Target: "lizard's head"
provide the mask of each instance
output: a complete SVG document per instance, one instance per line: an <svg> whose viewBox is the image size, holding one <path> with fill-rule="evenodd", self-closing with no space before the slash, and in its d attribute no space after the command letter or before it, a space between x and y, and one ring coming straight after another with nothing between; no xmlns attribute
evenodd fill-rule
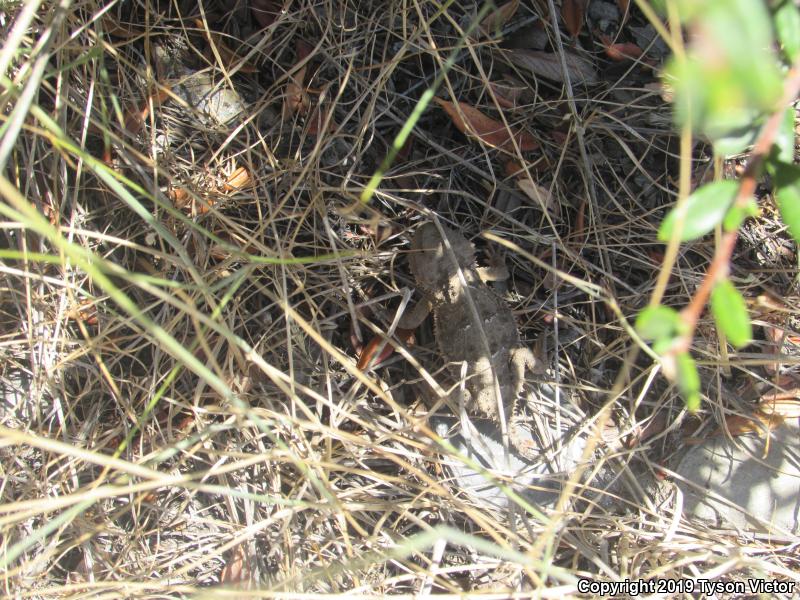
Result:
<svg viewBox="0 0 800 600"><path fill-rule="evenodd" d="M417 231L412 242L410 258L410 267L418 285L432 290L441 289L442 285L446 284L456 272L456 266L451 255L447 250L437 227L433 222L425 222ZM458 266L462 269L469 269L473 266L475 259L474 249L471 243L459 233L448 228L443 227L448 242L457 260Z"/></svg>

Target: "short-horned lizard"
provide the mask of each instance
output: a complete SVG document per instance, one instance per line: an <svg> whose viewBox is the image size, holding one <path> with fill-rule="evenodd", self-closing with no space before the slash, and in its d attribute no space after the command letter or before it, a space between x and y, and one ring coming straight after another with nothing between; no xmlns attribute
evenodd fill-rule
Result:
<svg viewBox="0 0 800 600"><path fill-rule="evenodd" d="M530 439L525 441L515 414L517 401L523 393L525 372L534 366L533 354L521 342L513 314L507 304L487 286L476 263L473 245L458 232L442 227L451 250L446 247L437 225L428 221L420 227L414 236L409 260L412 273L423 298L419 305L402 319L401 328L414 329L431 310L434 315L435 336L441 353L453 374L458 377L462 370L462 364L466 362L466 406L468 410L480 412L499 424L501 419L501 410L508 424L509 442L518 453L527 458L534 458Z"/></svg>

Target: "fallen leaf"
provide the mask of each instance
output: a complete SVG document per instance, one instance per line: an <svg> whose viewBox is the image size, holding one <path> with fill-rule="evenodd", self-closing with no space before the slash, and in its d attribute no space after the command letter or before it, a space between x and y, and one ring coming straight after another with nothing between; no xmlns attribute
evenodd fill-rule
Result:
<svg viewBox="0 0 800 600"><path fill-rule="evenodd" d="M628 42L620 43L612 43L611 38L603 34L599 34L598 37L604 46L605 52L609 59L619 62L629 60L636 60L642 56L643 50L633 43Z"/></svg>
<svg viewBox="0 0 800 600"><path fill-rule="evenodd" d="M505 108L516 108L521 105L531 103L533 99L529 86L517 79L511 76L506 76L498 81L488 83L492 90L499 105Z"/></svg>
<svg viewBox="0 0 800 600"><path fill-rule="evenodd" d="M567 30L574 39L578 36L583 26L587 0L562 0L561 11L561 15Z"/></svg>
<svg viewBox="0 0 800 600"><path fill-rule="evenodd" d="M784 418L776 414L768 415L758 411L749 416L739 415L728 415L725 420L726 427L732 436L739 436L754 433L764 436L765 432L774 430L783 423ZM721 435L723 432L722 428L718 428L712 435Z"/></svg>
<svg viewBox="0 0 800 600"><path fill-rule="evenodd" d="M646 255L655 266L659 266L663 263L665 256L664 252L659 250L650 249L646 250Z"/></svg>
<svg viewBox="0 0 800 600"><path fill-rule="evenodd" d="M370 363L372 367L376 367L388 358L394 352L394 348L390 343L386 342L379 356L375 357L378 348L384 343L384 339L379 336L375 336L363 349L360 354L357 363L357 369L364 371ZM398 328L396 330L396 337L402 342L408 344L413 344L414 338L414 334L413 330Z"/></svg>
<svg viewBox="0 0 800 600"><path fill-rule="evenodd" d="M303 40L298 38L295 42L295 46L297 58L297 63L298 63L304 60L310 55L313 50L312 46Z"/></svg>
<svg viewBox="0 0 800 600"><path fill-rule="evenodd" d="M499 7L485 18L483 20L479 26L480 31L484 37L491 37L505 25L515 14L519 6L519 0L512 0Z"/></svg>
<svg viewBox="0 0 800 600"><path fill-rule="evenodd" d="M238 167L229 175L226 181L223 185L224 191L234 191L242 188L250 182L250 175L246 168L242 167Z"/></svg>
<svg viewBox="0 0 800 600"><path fill-rule="evenodd" d="M786 392L772 392L761 397L759 405L759 410L765 414L770 415L776 415L785 419L795 419L800 418L800 386L788 389Z"/></svg>
<svg viewBox="0 0 800 600"><path fill-rule="evenodd" d="M524 169L521 163L512 159L508 159L510 160L503 161L503 172L505 176L510 178L520 176L524 174Z"/></svg>
<svg viewBox="0 0 800 600"><path fill-rule="evenodd" d="M413 149L414 143L414 136L410 134L398 152L396 160L399 165L408 161L411 155Z"/></svg>
<svg viewBox="0 0 800 600"><path fill-rule="evenodd" d="M519 49L508 53L509 60L516 65L533 73L554 81L565 82L560 58L557 54L531 50ZM564 51L565 60L570 79L573 84L581 83L588 84L597 83L598 78L592 63L569 51Z"/></svg>
<svg viewBox="0 0 800 600"><path fill-rule="evenodd" d="M518 187L543 210L552 214L554 207L554 198L549 190L533 182L528 178L522 178L517 181Z"/></svg>
<svg viewBox="0 0 800 600"><path fill-rule="evenodd" d="M358 226L359 231L365 235L370 237L376 245L380 245L392 235L399 232L390 226L377 223L373 224L366 224Z"/></svg>
<svg viewBox="0 0 800 600"><path fill-rule="evenodd" d="M514 49L520 48L527 49L542 50L548 46L550 42L547 30L542 19L538 19L532 23L521 27L508 35L504 42L505 48Z"/></svg>
<svg viewBox="0 0 800 600"><path fill-rule="evenodd" d="M171 187L167 194L168 198L172 201L175 208L182 209L190 203L190 196L188 190L182 187Z"/></svg>
<svg viewBox="0 0 800 600"><path fill-rule="evenodd" d="M762 328L765 334L766 341L765 354L772 354L777 356L781 353L781 349L783 345L783 330L770 324L766 324ZM777 373L781 365L778 361L774 362L768 363L765 366L765 370L771 375Z"/></svg>
<svg viewBox="0 0 800 600"><path fill-rule="evenodd" d="M585 218L586 208L587 204L585 200L581 202L578 210L575 223L574 232L569 236L579 238L584 235L585 229Z"/></svg>
<svg viewBox="0 0 800 600"><path fill-rule="evenodd" d="M263 28L269 27L275 22L282 11L283 7L281 2L274 0L251 0L251 11L257 23ZM286 8L288 10L290 3L289 1Z"/></svg>
<svg viewBox="0 0 800 600"><path fill-rule="evenodd" d="M298 39L295 44L297 61L296 59L295 65L305 62L294 74L290 75L286 90L286 97L284 105L284 112L285 118L292 115L306 115L310 107L311 101L305 84L306 74L308 64L306 60L313 48L302 40Z"/></svg>
<svg viewBox="0 0 800 600"><path fill-rule="evenodd" d="M176 187L169 190L167 195L173 203L176 209L181 210L192 216L200 214L205 214L209 212L212 206L216 205L213 194L206 198L204 202L197 199L196 196L192 196L187 188L183 187Z"/></svg>
<svg viewBox="0 0 800 600"><path fill-rule="evenodd" d="M511 146L512 135L521 152L537 149L539 145L535 138L528 132L520 131L515 134L508 130L503 123L490 118L477 109L463 102L453 103L440 98L433 98L447 113L456 127L464 134L475 136L488 145L499 148L505 148Z"/></svg>
<svg viewBox="0 0 800 600"><path fill-rule="evenodd" d="M145 99L142 106L131 109L126 113L124 125L126 130L130 133L134 135L138 133L147 119L150 113L151 101L153 106L159 105L171 96L170 95L168 86L159 86L156 90L151 92L147 99Z"/></svg>
<svg viewBox="0 0 800 600"><path fill-rule="evenodd" d="M249 570L247 566L244 544L240 544L234 548L230 557L221 571L219 583L224 585L233 586L240 588L246 588L250 586L246 585L241 585L249 583Z"/></svg>
<svg viewBox="0 0 800 600"><path fill-rule="evenodd" d="M80 301L77 307L70 309L67 313L68 318L78 321L81 321L90 326L94 326L98 324L97 307L94 300L86 298Z"/></svg>
<svg viewBox="0 0 800 600"><path fill-rule="evenodd" d="M637 425L632 434L626 440L624 445L629 449L637 447L652 437L662 433L667 429L669 423L665 414L662 412L649 419L644 427L640 427Z"/></svg>
<svg viewBox="0 0 800 600"><path fill-rule="evenodd" d="M285 101L286 115L303 115L307 114L310 107L310 98L303 85L299 82L306 72L304 67L294 76L290 76L286 90L286 97Z"/></svg>
<svg viewBox="0 0 800 600"><path fill-rule="evenodd" d="M567 133L559 130L551 130L550 135L551 138L557 145L562 146L566 144L569 138Z"/></svg>
<svg viewBox="0 0 800 600"><path fill-rule="evenodd" d="M622 21L624 23L626 22L629 16L629 4L630 0L616 0L618 8L619 8L620 12L623 16Z"/></svg>
<svg viewBox="0 0 800 600"><path fill-rule="evenodd" d="M323 129L326 122L330 111L330 107L317 104L312 111L306 122L307 123L306 131L307 135L318 136ZM331 118L327 127L326 132L331 133L335 131L338 127L334 121Z"/></svg>

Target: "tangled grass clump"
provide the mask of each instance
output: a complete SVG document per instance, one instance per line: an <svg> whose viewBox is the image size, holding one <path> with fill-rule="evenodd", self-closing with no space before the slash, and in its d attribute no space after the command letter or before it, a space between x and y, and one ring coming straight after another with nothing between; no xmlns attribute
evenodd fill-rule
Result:
<svg viewBox="0 0 800 600"><path fill-rule="evenodd" d="M4 594L19 597L152 597L227 594L219 585L258 595L494 593L540 589L543 598L575 594L579 578L612 580L797 573L795 541L716 530L681 517L680 497L658 466L691 439L706 436L749 401L778 388L764 373L774 361L766 341L751 355L728 356L708 318L701 316L692 349L700 364L704 402L695 417L686 416L683 402L631 326L652 291L664 258L656 229L673 200L681 147L658 89L653 64L663 60L654 36L640 59L612 63L592 31L570 38L541 4L521 3L488 29L475 11L462 4L253 0L234 3L87 1L8 3L0 11L4 28L0 176L0 532ZM559 503L544 515L519 497L500 510L464 492L450 465L464 459L428 426L427 417L440 408L430 382L448 385L426 332L370 372L358 369L355 357L374 336L386 335L411 283L405 261L411 227L434 216L474 237L482 263L503 246L511 275L507 291L523 337L543 362L541 380L582 406L591 432L592 461L566 476ZM770 288L789 305L797 296L797 262L773 213L746 224L730 266L735 276L762 275L753 296ZM682 248L661 303L684 305L713 255L713 240L703 239ZM698 182L716 167L701 143L687 157ZM596 26L646 31L645 16L632 8L629 16ZM796 310L779 326L796 336ZM380 176L368 203L361 196L377 172Z"/></svg>

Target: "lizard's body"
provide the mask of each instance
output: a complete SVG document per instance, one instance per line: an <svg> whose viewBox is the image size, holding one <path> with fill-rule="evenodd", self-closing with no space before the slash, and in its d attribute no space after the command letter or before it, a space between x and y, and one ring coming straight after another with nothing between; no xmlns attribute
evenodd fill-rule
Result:
<svg viewBox="0 0 800 600"><path fill-rule="evenodd" d="M487 286L475 264L475 254L472 244L456 231L442 228L453 252L447 250L436 225L430 222L422 225L413 239L410 260L411 271L424 298L420 306L424 310L415 310L406 316L401 326L412 329L432 310L434 317L435 336L441 353L454 376L460 376L463 361L467 363L466 393L468 410L476 411L498 423L504 418L509 425L509 442L523 456L532 457L531 441L524 442L515 414L517 401L524 392L525 372L534 366L533 354L521 342L515 320L509 306Z"/></svg>

